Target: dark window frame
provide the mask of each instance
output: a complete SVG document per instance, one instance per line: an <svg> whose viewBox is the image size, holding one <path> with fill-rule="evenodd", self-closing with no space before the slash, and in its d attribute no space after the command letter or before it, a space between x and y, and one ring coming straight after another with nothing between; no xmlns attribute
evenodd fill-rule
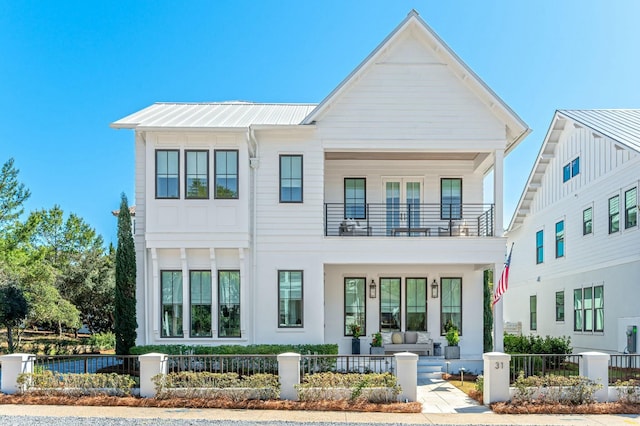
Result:
<svg viewBox="0 0 640 426"><path fill-rule="evenodd" d="M279 154L279 203L287 204L304 203L304 158L302 154ZM301 158L300 159L300 200L283 200L283 188L293 188L293 186L283 186L283 177L282 173L283 169L283 162L282 164L284 158L292 158L297 157ZM289 178L290 182L294 180L293 178Z"/></svg>
<svg viewBox="0 0 640 426"><path fill-rule="evenodd" d="M209 172L209 164L210 160L209 155L209 150L184 150L185 176L184 180L185 190L185 199L209 199L210 192L210 188L209 181L210 183ZM190 196L188 187L189 183L189 175L188 158L190 153L206 153L206 175L205 179L206 183L206 195L202 196ZM195 176L201 176L203 173L196 173ZM195 178L200 180L200 177ZM196 161L197 164L197 158Z"/></svg>
<svg viewBox="0 0 640 426"><path fill-rule="evenodd" d="M564 290L555 292L555 322L565 322L565 297Z"/></svg>
<svg viewBox="0 0 640 426"><path fill-rule="evenodd" d="M214 199L239 199L240 191L240 181L239 177L240 173L239 164L239 149L214 149ZM237 186L235 196L221 196L218 192L218 177L223 177L234 176L234 174L226 172L225 174L219 174L217 164L218 166L218 153L223 153L227 154L231 153L235 153L236 166L236 174L235 172L236 184ZM226 186L221 185L222 190L229 191L231 190ZM227 164L227 159L225 156L225 164Z"/></svg>
<svg viewBox="0 0 640 426"><path fill-rule="evenodd" d="M440 178L440 220L458 220L462 219L463 213L463 178ZM460 191L460 203L455 203L451 202L445 204L449 206L448 211L446 211L445 207L443 189L443 185L445 181L459 181ZM454 212L453 210L453 206L458 206L458 211Z"/></svg>
<svg viewBox="0 0 640 426"><path fill-rule="evenodd" d="M562 220L555 223L555 258L561 258L565 256L565 235L564 220ZM561 230L558 229L559 225L561 226Z"/></svg>
<svg viewBox="0 0 640 426"><path fill-rule="evenodd" d="M382 303L383 303L382 290L383 280L397 280L398 290L398 310L399 308L398 316L398 320L397 329L390 329L387 326L384 331L402 331L402 320L403 316L402 309L402 279L399 277L380 277L378 282L379 292L379 301L378 306L380 315L379 322L379 330L383 332L382 322L383 318Z"/></svg>
<svg viewBox="0 0 640 426"><path fill-rule="evenodd" d="M540 230L536 232L536 264L542 264L544 261L544 230Z"/></svg>
<svg viewBox="0 0 640 426"><path fill-rule="evenodd" d="M589 207L583 210L583 236L592 234L593 232L593 207ZM589 213L589 217L587 220L587 214L586 216L587 210Z"/></svg>
<svg viewBox="0 0 640 426"><path fill-rule="evenodd" d="M620 231L620 208L619 199L620 199L619 195L615 195L608 199L608 223L609 235ZM612 213L612 201L617 201L617 206L615 212Z"/></svg>
<svg viewBox="0 0 640 426"><path fill-rule="evenodd" d="M344 212L344 219L358 219L363 220L367 218L367 210L366 177L345 177L343 184L343 190ZM350 203L347 199L347 180L359 181L363 181L363 199L362 203L356 202ZM353 206L357 212L358 211L357 207L362 205L362 215L357 216L348 214L349 206Z"/></svg>
<svg viewBox="0 0 640 426"><path fill-rule="evenodd" d="M460 301L459 312L460 320L459 324L454 324L458 329L459 335L462 336L463 318L463 284L462 277L441 277L440 280L440 335L445 337L446 333L444 327L448 319L445 319L443 308L444 293L443 284L444 280L458 280L460 285L459 286L460 290L459 297Z"/></svg>
<svg viewBox="0 0 640 426"><path fill-rule="evenodd" d="M362 306L363 310L364 320L362 325L361 323L361 335L366 336L367 307L367 303L366 298L367 298L366 277L352 276L354 277L344 277L343 282L343 328L344 336L346 337L353 336L349 331L347 324L347 280L362 280L362 296L364 301Z"/></svg>
<svg viewBox="0 0 640 426"><path fill-rule="evenodd" d="M155 149L155 184L155 199L180 199L180 149ZM177 157L176 161L177 167L177 171L175 175L178 181L176 187L177 194L174 196L163 196L159 195L159 189L158 180L159 176L158 171L158 167L159 163L158 154L162 152L167 152L165 153L173 152L177 153ZM166 177L170 176L168 173L164 175Z"/></svg>
<svg viewBox="0 0 640 426"><path fill-rule="evenodd" d="M537 295L530 295L529 312L529 329L532 331L537 331Z"/></svg>
<svg viewBox="0 0 640 426"><path fill-rule="evenodd" d="M638 207L637 186L629 189L624 192L625 210L625 229L628 229L637 226ZM633 192L634 201L629 204L628 195Z"/></svg>
<svg viewBox="0 0 640 426"><path fill-rule="evenodd" d="M189 308L190 316L189 333L189 337L194 338L209 338L213 337L213 298L212 277L211 270L203 269L201 270L197 269L189 270ZM194 308L192 285L193 278L192 273L209 273L209 283L211 295L211 300L209 304L209 312L210 316L209 320L210 324L209 329L209 335L194 335L193 332L193 306ZM199 303L194 306L206 306L203 304Z"/></svg>
<svg viewBox="0 0 640 426"><path fill-rule="evenodd" d="M593 285L574 289L574 322L573 326L574 332L597 333L604 332L604 285ZM596 294L600 290L601 307L596 306ZM590 307L585 302L585 293L590 292ZM597 319L600 312L602 317L602 324L599 328ZM578 324L577 317L580 317L581 324ZM577 300L576 297L579 293L581 299Z"/></svg>
<svg viewBox="0 0 640 426"><path fill-rule="evenodd" d="M163 314L165 305L163 299L163 281L164 273L178 274L181 280L181 292L184 288L184 281L182 275L182 271L174 269L168 269L166 270L160 270L160 303L161 307L160 312L160 323L161 327L160 336L161 339L170 338L184 338L184 310L185 312L184 300L182 300L181 306L182 316L180 317L181 321L180 320L181 325L180 330L175 330L182 334L178 334L164 335L163 319L164 321ZM173 294L173 283L172 285L172 296ZM176 305L174 302L172 305Z"/></svg>
<svg viewBox="0 0 640 426"><path fill-rule="evenodd" d="M277 270L278 276L278 328L289 329L297 329L304 328L304 270L290 270ZM281 273L300 273L300 301L301 303L300 324L287 325L283 325L280 319L282 314L280 308L282 299L281 298L281 287L280 287L282 283L281 278ZM292 300L290 297L288 300Z"/></svg>
<svg viewBox="0 0 640 426"><path fill-rule="evenodd" d="M217 320L217 337L225 339L230 338L242 338L242 318L241 314L242 310L242 298L241 294L242 288L241 286L242 278L240 274L240 270L234 269L221 269L217 271L217 313L218 311ZM238 310L238 335L229 335L221 336L221 315L224 316L222 307L221 286L221 274L227 273L231 273L236 271L238 275L238 304L237 302Z"/></svg>
<svg viewBox="0 0 640 426"><path fill-rule="evenodd" d="M429 286L427 277L405 277L405 319L404 317L405 325L405 331L428 331L428 292ZM424 324L424 330L414 330L409 328L409 293L409 280L424 280L424 291L425 295L424 306L424 313L425 317Z"/></svg>

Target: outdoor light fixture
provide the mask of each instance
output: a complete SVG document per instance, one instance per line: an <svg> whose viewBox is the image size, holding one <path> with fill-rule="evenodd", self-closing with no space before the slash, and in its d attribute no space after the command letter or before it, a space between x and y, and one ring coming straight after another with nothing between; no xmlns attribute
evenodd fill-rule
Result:
<svg viewBox="0 0 640 426"><path fill-rule="evenodd" d="M369 287L369 297L372 298L376 298L376 284L374 280L372 279L370 284Z"/></svg>
<svg viewBox="0 0 640 426"><path fill-rule="evenodd" d="M434 279L431 285L432 294L432 298L438 298L438 284L436 280Z"/></svg>

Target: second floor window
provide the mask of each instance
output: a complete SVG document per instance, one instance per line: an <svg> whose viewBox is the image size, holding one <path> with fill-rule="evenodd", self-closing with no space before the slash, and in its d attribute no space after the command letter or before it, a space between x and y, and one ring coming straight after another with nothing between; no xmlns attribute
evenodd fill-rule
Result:
<svg viewBox="0 0 640 426"><path fill-rule="evenodd" d="M564 257L564 221L560 221L556 223L555 228L556 235L555 239L556 243L555 246L556 254L556 258Z"/></svg>
<svg viewBox="0 0 640 426"><path fill-rule="evenodd" d="M608 202L609 208L609 234L614 233L619 231L619 196L617 195L610 198Z"/></svg>
<svg viewBox="0 0 640 426"><path fill-rule="evenodd" d="M205 199L209 197L209 181L208 177L209 173L209 151L185 151L185 156L186 170L185 172L186 198Z"/></svg>
<svg viewBox="0 0 640 426"><path fill-rule="evenodd" d="M592 233L593 231L593 221L592 208L590 207L583 211L583 235L587 235Z"/></svg>
<svg viewBox="0 0 640 426"><path fill-rule="evenodd" d="M579 157L577 157L563 167L563 182L567 182L572 178L578 175L580 170L580 161Z"/></svg>
<svg viewBox="0 0 640 426"><path fill-rule="evenodd" d="M627 229L636 226L637 222L637 212L638 208L637 197L637 188L634 187L625 192L625 229Z"/></svg>
<svg viewBox="0 0 640 426"><path fill-rule="evenodd" d="M280 203L294 203L303 201L303 172L302 155L280 155Z"/></svg>
<svg viewBox="0 0 640 426"><path fill-rule="evenodd" d="M458 178L443 178L441 181L441 219L460 219L462 214L462 179Z"/></svg>
<svg viewBox="0 0 640 426"><path fill-rule="evenodd" d="M238 150L215 150L215 199L238 199Z"/></svg>
<svg viewBox="0 0 640 426"><path fill-rule="evenodd" d="M543 230L541 230L536 233L536 264L540 264L543 263L544 257L543 236L544 235Z"/></svg>
<svg viewBox="0 0 640 426"><path fill-rule="evenodd" d="M366 182L365 178L344 178L344 205L345 210L344 215L345 219L366 219Z"/></svg>
<svg viewBox="0 0 640 426"><path fill-rule="evenodd" d="M161 198L174 199L179 198L179 150L156 150L156 198Z"/></svg>

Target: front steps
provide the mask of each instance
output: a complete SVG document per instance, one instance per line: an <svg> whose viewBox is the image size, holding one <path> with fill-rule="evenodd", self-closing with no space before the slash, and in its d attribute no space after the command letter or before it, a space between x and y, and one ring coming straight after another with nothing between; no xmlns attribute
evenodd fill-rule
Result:
<svg viewBox="0 0 640 426"><path fill-rule="evenodd" d="M432 382L434 380L440 380L443 372L444 357L440 356L419 356L417 367L417 377L418 385Z"/></svg>

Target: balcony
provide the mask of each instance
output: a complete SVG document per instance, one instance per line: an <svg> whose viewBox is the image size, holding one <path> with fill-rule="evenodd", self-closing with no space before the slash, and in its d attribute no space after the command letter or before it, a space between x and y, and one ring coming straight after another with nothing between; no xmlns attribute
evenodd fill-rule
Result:
<svg viewBox="0 0 640 426"><path fill-rule="evenodd" d="M392 204L378 203L355 203L351 204L333 203L325 203L324 221L325 227L325 236L354 237L416 237L420 238L437 237L490 237L494 235L494 204L436 204L396 203Z"/></svg>

